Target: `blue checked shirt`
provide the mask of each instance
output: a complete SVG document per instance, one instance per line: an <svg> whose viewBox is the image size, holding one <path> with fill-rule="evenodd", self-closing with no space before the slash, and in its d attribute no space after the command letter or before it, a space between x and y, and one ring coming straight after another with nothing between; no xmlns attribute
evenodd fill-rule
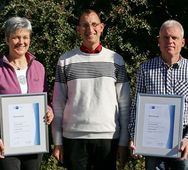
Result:
<svg viewBox="0 0 188 170"><path fill-rule="evenodd" d="M136 94L140 93L157 94L183 95L185 99L184 110L184 120L183 124L188 126L188 60L182 57L181 58L179 62L169 67L167 64L165 64L161 57L156 57L146 62L141 65L138 71L137 78ZM131 109L131 113L129 119L129 123L128 128L131 141L134 137L135 122L136 116L136 100L137 96L135 96L135 98L132 103ZM188 136L187 132L186 134L186 138Z"/></svg>

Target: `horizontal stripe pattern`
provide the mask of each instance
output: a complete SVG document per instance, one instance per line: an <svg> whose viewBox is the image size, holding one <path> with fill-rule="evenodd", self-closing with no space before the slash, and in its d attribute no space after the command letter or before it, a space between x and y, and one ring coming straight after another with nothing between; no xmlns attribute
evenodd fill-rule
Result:
<svg viewBox="0 0 188 170"><path fill-rule="evenodd" d="M108 62L82 62L80 63L72 63L68 65L62 66L58 65L57 68L56 77L56 81L61 83L65 83L72 80L79 79L86 79L104 77L110 77L114 79L115 79L116 83L120 83L127 82L128 80L124 65L119 65L114 63Z"/></svg>

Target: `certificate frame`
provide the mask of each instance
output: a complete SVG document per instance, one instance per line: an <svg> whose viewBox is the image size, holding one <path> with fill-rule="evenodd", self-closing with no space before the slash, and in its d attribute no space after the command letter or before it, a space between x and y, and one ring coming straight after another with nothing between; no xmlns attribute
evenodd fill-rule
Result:
<svg viewBox="0 0 188 170"><path fill-rule="evenodd" d="M21 155L39 153L44 153L49 152L49 145L48 126L45 120L45 115L47 111L47 95L46 91L41 93L23 94L12 94L0 95L0 126L1 138L4 144L4 156L15 155Z"/></svg>
<svg viewBox="0 0 188 170"><path fill-rule="evenodd" d="M138 93L137 99L136 112L136 116L135 133L134 142L136 149L132 153L138 155L151 156L162 157L177 158L181 157L181 152L179 152L180 145L182 138L183 134L183 115L184 101L184 97L179 95L167 95ZM164 111L168 112L165 114L160 114Z"/></svg>

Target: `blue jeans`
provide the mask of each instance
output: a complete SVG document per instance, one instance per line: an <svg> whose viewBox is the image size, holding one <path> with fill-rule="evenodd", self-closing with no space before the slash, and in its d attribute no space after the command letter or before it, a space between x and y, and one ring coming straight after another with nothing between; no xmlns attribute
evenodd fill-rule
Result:
<svg viewBox="0 0 188 170"><path fill-rule="evenodd" d="M146 170L188 170L188 159L185 160L181 160L173 158L168 158L152 157L146 157L145 161L146 165L145 163Z"/></svg>

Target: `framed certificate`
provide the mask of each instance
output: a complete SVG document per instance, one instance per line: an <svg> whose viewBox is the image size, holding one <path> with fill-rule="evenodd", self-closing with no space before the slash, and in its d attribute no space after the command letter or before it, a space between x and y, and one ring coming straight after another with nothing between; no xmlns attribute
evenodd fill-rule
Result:
<svg viewBox="0 0 188 170"><path fill-rule="evenodd" d="M161 95L145 94L139 93L137 99L136 115L135 136L134 142L136 149L132 152L135 154L149 156L170 157L177 158L181 156L181 153L179 152L180 144L182 139L183 123L183 117L184 97L175 95Z"/></svg>
<svg viewBox="0 0 188 170"><path fill-rule="evenodd" d="M5 149L4 150L4 156L11 155L19 155L37 153L44 153L49 151L48 134L48 128L44 118L47 110L47 93L35 93L33 94L26 94L0 95L0 121L1 137L3 141Z"/></svg>

